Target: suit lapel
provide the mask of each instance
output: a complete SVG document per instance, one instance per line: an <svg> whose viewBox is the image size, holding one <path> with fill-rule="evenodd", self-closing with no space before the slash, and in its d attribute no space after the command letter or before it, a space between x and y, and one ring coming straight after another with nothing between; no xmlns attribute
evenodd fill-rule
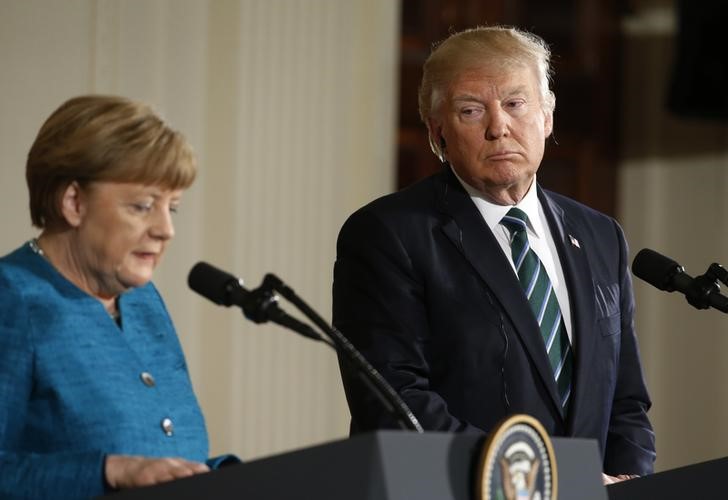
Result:
<svg viewBox="0 0 728 500"><path fill-rule="evenodd" d="M447 166L445 171L439 178L443 180L436 207L451 218L442 225L442 231L454 244L484 282L498 301L514 327L544 383L550 395L556 411L560 413L560 405L557 390L538 324L518 280L500 246L470 198Z"/></svg>
<svg viewBox="0 0 728 500"><path fill-rule="evenodd" d="M583 228L574 222L548 194L539 188L538 195L547 218L560 260L568 289L572 320L572 335L574 346L575 368L572 384L573 395L569 413L569 429L581 414L581 404L587 390L586 384L579 382L588 380L588 372L594 352L594 323L595 313L593 275L587 257L590 250L584 246Z"/></svg>

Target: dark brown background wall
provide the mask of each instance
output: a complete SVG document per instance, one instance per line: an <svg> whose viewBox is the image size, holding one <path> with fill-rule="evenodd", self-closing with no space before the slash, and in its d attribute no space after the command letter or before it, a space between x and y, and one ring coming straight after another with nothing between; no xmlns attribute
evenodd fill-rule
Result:
<svg viewBox="0 0 728 500"><path fill-rule="evenodd" d="M402 0L400 111L398 146L398 186L403 187L439 169L439 162L429 149L425 128L419 119L417 108L417 91L421 75L421 67L430 52L432 44L445 38L451 32L485 24L510 24L529 30L543 37L552 48L555 77L553 88L557 98L554 135L548 142L546 154L538 176L541 184L585 203L608 214L615 213L615 187L617 152L617 109L615 105L619 79L619 28L620 2L605 0L507 0L493 1L471 0Z"/></svg>

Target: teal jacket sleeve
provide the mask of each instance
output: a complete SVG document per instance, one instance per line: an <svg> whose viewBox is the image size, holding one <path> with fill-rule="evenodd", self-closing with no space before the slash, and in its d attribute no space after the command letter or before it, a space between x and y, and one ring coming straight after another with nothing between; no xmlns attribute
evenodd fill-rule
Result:
<svg viewBox="0 0 728 500"><path fill-rule="evenodd" d="M102 470L104 455L100 450L78 451L41 454L22 451L23 433L27 416L27 403L33 390L34 357L27 324L28 312L21 301L14 300L4 276L0 278L0 498L49 498L62 491L65 498L85 498L102 494L104 490Z"/></svg>

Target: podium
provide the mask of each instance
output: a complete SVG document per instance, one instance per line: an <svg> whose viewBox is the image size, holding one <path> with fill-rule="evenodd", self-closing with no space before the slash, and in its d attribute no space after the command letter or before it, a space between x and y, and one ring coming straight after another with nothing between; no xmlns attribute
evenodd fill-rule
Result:
<svg viewBox="0 0 728 500"><path fill-rule="evenodd" d="M120 500L195 499L205 498L226 499L251 499L384 500L474 500L476 490L476 474L484 441L482 436L465 434L433 433L420 434L400 431L378 431L342 440L232 466L200 475L150 487L114 493L103 498ZM607 492L601 481L601 461L595 440L552 438L557 463L559 500L607 500Z"/></svg>
<svg viewBox="0 0 728 500"><path fill-rule="evenodd" d="M648 476L608 486L607 489L610 500L637 500L648 499L673 500L719 498L726 498L726 491L725 478L728 473L728 457L722 458L656 473Z"/></svg>

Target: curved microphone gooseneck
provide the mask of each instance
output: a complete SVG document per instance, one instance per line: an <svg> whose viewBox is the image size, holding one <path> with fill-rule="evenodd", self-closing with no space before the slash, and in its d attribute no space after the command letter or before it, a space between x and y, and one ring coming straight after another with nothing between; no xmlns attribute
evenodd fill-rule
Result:
<svg viewBox="0 0 728 500"><path fill-rule="evenodd" d="M295 306L330 338L338 352L344 355L346 360L352 363L357 372L378 397L388 411L393 414L404 428L414 430L420 433L424 432L421 425L408 406L380 374L364 357L344 335L324 320L289 287L274 275L269 273L264 278L262 287L268 287L278 292Z"/></svg>
<svg viewBox="0 0 728 500"><path fill-rule="evenodd" d="M188 284L191 289L219 305L229 306L234 305L241 307L246 318L257 323L271 321L312 339L326 343L343 356L354 368L361 378L390 414L395 417L403 428L422 433L423 428L408 406L372 365L363 356L344 335L324 320L289 287L273 274L267 274L260 287L250 291L244 288L242 280L205 262L199 262L193 267L188 276ZM275 290L295 306L311 321L322 330L329 340L323 337L308 325L286 314L278 305L278 298L273 294Z"/></svg>

